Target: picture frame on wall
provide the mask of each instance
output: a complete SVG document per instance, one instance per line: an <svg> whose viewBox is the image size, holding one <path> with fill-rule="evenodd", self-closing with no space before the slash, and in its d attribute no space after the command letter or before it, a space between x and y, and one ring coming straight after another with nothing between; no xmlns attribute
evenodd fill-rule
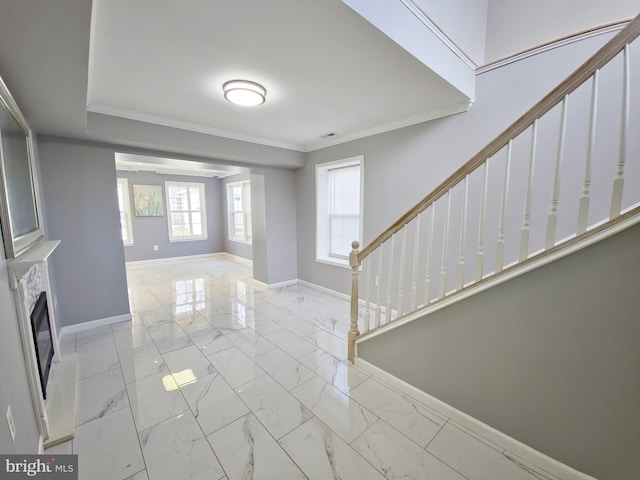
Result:
<svg viewBox="0 0 640 480"><path fill-rule="evenodd" d="M158 185L135 185L134 183L133 188L135 217L155 217L164 215L162 187Z"/></svg>

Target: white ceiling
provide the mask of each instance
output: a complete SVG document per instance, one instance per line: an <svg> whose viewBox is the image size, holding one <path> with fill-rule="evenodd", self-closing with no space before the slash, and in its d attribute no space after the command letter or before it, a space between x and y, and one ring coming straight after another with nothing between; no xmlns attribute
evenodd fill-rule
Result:
<svg viewBox="0 0 640 480"><path fill-rule="evenodd" d="M302 151L424 121L466 109L470 100L339 0L248 0L224 2L212 0L93 0L86 111L229 138ZM268 92L266 103L254 108L233 106L223 98L222 83L236 78L253 80L265 86Z"/></svg>

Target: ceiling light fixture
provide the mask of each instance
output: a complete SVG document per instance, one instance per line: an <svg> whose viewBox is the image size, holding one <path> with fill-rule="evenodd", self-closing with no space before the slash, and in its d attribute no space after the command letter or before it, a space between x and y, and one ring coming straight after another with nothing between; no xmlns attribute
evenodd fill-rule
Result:
<svg viewBox="0 0 640 480"><path fill-rule="evenodd" d="M230 80L223 84L224 95L227 100L234 104L242 106L255 106L260 105L265 102L266 93L266 89L257 83L245 80Z"/></svg>

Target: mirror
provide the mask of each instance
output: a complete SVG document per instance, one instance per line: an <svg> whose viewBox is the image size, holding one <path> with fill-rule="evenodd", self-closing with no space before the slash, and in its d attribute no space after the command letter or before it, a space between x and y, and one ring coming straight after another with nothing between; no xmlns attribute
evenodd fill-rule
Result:
<svg viewBox="0 0 640 480"><path fill-rule="evenodd" d="M1 209L0 214L0 221L4 242L6 258L14 258L27 249L35 242L42 237L42 229L37 205L33 163L32 137L28 126L4 82L0 78L0 189L2 194L0 198Z"/></svg>

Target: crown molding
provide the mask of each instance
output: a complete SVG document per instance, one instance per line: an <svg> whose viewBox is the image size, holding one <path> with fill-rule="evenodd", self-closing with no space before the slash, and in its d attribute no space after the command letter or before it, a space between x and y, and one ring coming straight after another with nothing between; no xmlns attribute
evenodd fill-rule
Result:
<svg viewBox="0 0 640 480"><path fill-rule="evenodd" d="M185 122L164 117L121 108L113 107L98 103L91 103L86 106L88 112L111 116L178 129L188 131L256 144L272 147L304 152L306 147L296 144L290 144L272 141L267 139L240 134L236 132L210 127L195 123Z"/></svg>
<svg viewBox="0 0 640 480"><path fill-rule="evenodd" d="M466 112L472 104L471 100L467 100L454 105L439 109L431 110L397 121L384 124L349 134L342 135L338 135L307 145L306 152L309 152L336 145L391 131L432 120L455 114Z"/></svg>

